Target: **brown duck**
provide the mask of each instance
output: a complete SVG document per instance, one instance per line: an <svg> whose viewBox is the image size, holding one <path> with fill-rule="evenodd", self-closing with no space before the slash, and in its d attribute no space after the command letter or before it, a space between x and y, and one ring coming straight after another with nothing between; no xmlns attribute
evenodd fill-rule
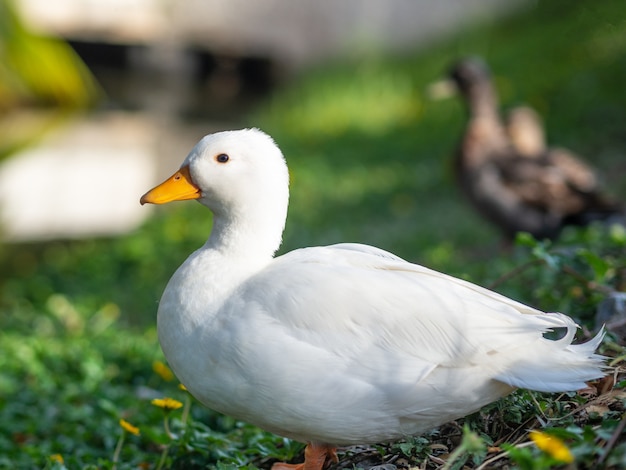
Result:
<svg viewBox="0 0 626 470"><path fill-rule="evenodd" d="M592 169L567 150L558 148L547 148L541 123L535 112L528 108L518 108L511 113L506 126L500 118L497 97L487 66L480 59L470 58L459 61L449 74L467 103L469 118L455 161L456 178L467 198L483 216L499 228L510 241L517 232L528 232L538 239L555 239L565 225L586 225L594 221L624 218L623 207L602 194L598 181Z"/></svg>

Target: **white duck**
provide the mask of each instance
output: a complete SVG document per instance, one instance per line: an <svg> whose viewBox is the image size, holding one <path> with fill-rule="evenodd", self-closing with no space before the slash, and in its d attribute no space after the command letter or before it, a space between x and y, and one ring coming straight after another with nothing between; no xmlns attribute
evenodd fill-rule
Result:
<svg viewBox="0 0 626 470"><path fill-rule="evenodd" d="M195 146L177 173L142 197L140 202L160 204L176 200L197 199L214 213L214 225L207 243L189 257L170 279L159 305L157 322L160 344L175 374L194 396L206 406L275 433L307 443L304 465L275 464L273 469L321 470L329 458L336 461L335 446L390 441L416 434L475 411L519 387L548 392L569 391L585 387L585 381L603 376L603 358L595 354L603 334L584 344L572 345L576 324L564 314L542 312L475 285L405 261L385 251L367 245L347 244L301 249L273 258L281 242L288 206L288 170L281 151L269 136L254 128L208 135ZM554 328L567 329L560 340L545 339L543 333Z"/></svg>

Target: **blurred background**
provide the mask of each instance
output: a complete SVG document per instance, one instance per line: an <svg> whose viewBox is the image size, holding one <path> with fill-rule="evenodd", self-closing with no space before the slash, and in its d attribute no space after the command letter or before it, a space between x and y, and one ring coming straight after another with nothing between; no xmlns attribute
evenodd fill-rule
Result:
<svg viewBox="0 0 626 470"><path fill-rule="evenodd" d="M160 354L154 331L157 302L168 278L185 257L208 237L212 216L195 202L155 208L139 206L139 196L176 169L196 142L206 133L254 125L271 134L285 153L293 179L290 211L282 252L302 246L349 241L373 244L413 261L485 284L496 279L515 263L514 253L502 251L500 233L475 214L454 185L451 162L465 122L465 110L459 98L433 100L428 85L444 77L454 61L468 55L479 55L490 65L503 108L529 103L543 118L549 142L569 147L597 168L608 194L626 201L626 4L620 0L392 0L246 1L188 0L0 0L0 368L6 375L0 381L0 412L12 426L19 426L8 403L28 383L35 391L24 399L37 415L59 417L39 402L44 390L87 403L86 394L123 396L124 387L155 386L150 362ZM47 433L12 427L0 450L21 446L71 452ZM563 310L575 303L558 292L535 291L525 286L502 286L502 290L529 303L541 299L543 309ZM70 394L58 377L70 377L79 385ZM582 315L590 303L580 304L574 312ZM106 439L92 448L110 449ZM110 406L95 406L114 416ZM132 409L131 397L119 400Z"/></svg>
<svg viewBox="0 0 626 470"><path fill-rule="evenodd" d="M6 43L3 107L11 117L5 120L3 155L29 147L14 163L24 169L9 168L2 172L4 237L16 241L124 233L140 224L150 211L129 203L138 192L174 167L198 137L216 129L240 126L253 106L289 85L297 75L328 62L366 64L375 59L409 53L477 19L496 18L520 9L525 1L394 1L384 5L378 1L316 2L260 1L249 6L248 2L135 0L131 1L65 0L52 4L36 0L4 0L7 22L3 39ZM37 190L13 199L13 182L22 178L18 170L37 178ZM88 186L105 184L106 176L115 182L115 192L98 186L99 197L87 201L77 197L87 180ZM90 110L61 123L52 121L51 110L78 108ZM59 125L43 142L33 145L54 123ZM397 94L395 82L377 85ZM60 171L52 183L49 171ZM372 83L386 79L373 75ZM319 119L312 113L307 119Z"/></svg>

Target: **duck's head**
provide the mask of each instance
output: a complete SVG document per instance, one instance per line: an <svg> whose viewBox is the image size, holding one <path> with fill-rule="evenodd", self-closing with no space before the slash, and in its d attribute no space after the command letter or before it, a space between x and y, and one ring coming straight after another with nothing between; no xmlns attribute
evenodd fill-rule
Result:
<svg viewBox="0 0 626 470"><path fill-rule="evenodd" d="M191 151L177 172L165 181L141 196L140 203L162 204L174 201L196 199L209 208L217 215L243 215L256 210L285 212L278 215L284 218L286 213L289 180L287 167L283 155L270 136L257 129L240 130L219 132L205 136Z"/></svg>
<svg viewBox="0 0 626 470"><path fill-rule="evenodd" d="M490 83L491 79L489 69L483 60L477 57L469 57L461 60L454 64L449 73L449 77L453 80L461 93L468 95L477 87Z"/></svg>

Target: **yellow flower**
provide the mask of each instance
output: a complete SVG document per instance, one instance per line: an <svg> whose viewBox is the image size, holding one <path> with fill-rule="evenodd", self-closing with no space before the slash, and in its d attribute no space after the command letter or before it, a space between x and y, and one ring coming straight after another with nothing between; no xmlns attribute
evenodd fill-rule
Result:
<svg viewBox="0 0 626 470"><path fill-rule="evenodd" d="M565 463L570 463L574 461L574 457L567 446L565 445L563 441L556 437L547 434L540 431L532 430L529 434L530 439L533 441L538 448L549 455L556 460Z"/></svg>
<svg viewBox="0 0 626 470"><path fill-rule="evenodd" d="M179 389L183 391L187 391L187 389L185 385L181 383L178 386Z"/></svg>
<svg viewBox="0 0 626 470"><path fill-rule="evenodd" d="M48 458L52 461L63 465L64 464L64 460L61 454L53 454Z"/></svg>
<svg viewBox="0 0 626 470"><path fill-rule="evenodd" d="M160 399L154 399L150 402L155 406L160 407L168 411L177 409L182 407L183 403L177 400L167 397Z"/></svg>
<svg viewBox="0 0 626 470"><path fill-rule="evenodd" d="M166 364L161 361L154 361L152 367L154 372L158 374L163 380L167 381L171 381L174 379L174 375L170 369Z"/></svg>
<svg viewBox="0 0 626 470"><path fill-rule="evenodd" d="M134 435L139 436L140 432L139 428L134 426L125 420L120 418L119 422L120 426L126 431Z"/></svg>

